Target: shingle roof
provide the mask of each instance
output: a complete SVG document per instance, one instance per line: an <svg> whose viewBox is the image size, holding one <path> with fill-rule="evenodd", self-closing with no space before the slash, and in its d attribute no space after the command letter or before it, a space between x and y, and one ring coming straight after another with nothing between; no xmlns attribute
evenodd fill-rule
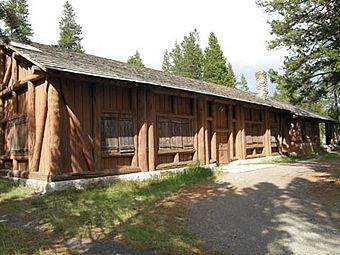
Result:
<svg viewBox="0 0 340 255"><path fill-rule="evenodd" d="M13 42L9 47L36 64L47 70L55 70L104 78L130 81L157 86L170 88L203 94L236 100L288 111L299 116L308 117L325 121L333 122L333 119L288 103L274 99L270 97L265 99L257 96L252 92L247 92L236 89L202 81L178 76L168 73L152 69L140 67L117 61L83 53L75 53L58 47L35 43L29 45L25 45Z"/></svg>

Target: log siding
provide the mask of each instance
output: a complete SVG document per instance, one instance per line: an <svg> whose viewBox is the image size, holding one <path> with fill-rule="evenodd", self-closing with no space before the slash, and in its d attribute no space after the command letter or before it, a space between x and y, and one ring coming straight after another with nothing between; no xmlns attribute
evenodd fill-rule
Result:
<svg viewBox="0 0 340 255"><path fill-rule="evenodd" d="M202 164L225 164L233 160L269 156L287 152L303 153L317 150L320 144L319 123L325 120L316 117L300 116L286 110L230 98L199 93L189 93L176 88L163 88L142 82L103 78L51 70L47 71L37 62L23 56L10 48L2 47L0 105L0 162L3 168L19 171L20 177L50 181L54 181L91 176L100 176L129 173L139 171L149 171L180 166L198 161ZM331 133L331 124L327 124L327 132Z"/></svg>

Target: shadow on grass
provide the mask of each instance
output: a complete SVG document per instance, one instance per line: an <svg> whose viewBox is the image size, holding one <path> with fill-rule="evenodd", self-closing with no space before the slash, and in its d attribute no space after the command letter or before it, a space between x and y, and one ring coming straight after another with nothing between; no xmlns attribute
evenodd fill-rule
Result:
<svg viewBox="0 0 340 255"><path fill-rule="evenodd" d="M20 201L13 200L3 201L0 205L12 210L16 213L24 216L27 221L33 221L47 231L61 236L63 240L69 240L68 244L73 248L80 249L93 254L107 249L107 253L101 254L111 254L117 248L123 254L141 254L123 246L119 247L119 243L111 240L120 239L142 250L168 251L173 254L179 254L183 252L190 254L203 248L200 243L180 221L176 226L172 224L168 210L164 210L157 204L184 186L202 181L213 175L212 169L196 166L192 166L182 172L167 174L161 178L148 180L141 182L134 181L126 182L117 182L105 187L88 189L83 191L68 190L31 198ZM110 240L104 243L103 240Z"/></svg>
<svg viewBox="0 0 340 255"><path fill-rule="evenodd" d="M328 193L323 185L315 187L315 183L302 178L295 178L285 188L281 188L272 183L266 182L259 183L254 187L238 190L229 183L212 180L199 184L195 184L212 176L211 170L198 167L180 174L170 174L167 178L153 179L143 182L119 182L100 188L95 188L82 191L65 191L22 200L9 199L1 202L0 207L12 209L14 213L21 214L28 220L33 220L45 229L57 234L67 241L71 251L75 248L90 254L110 254L114 252L122 254L153 254L152 250L159 254L215 254L203 247L203 243L197 239L197 235L206 241L205 246L232 254L292 254L299 250L293 244L297 232L312 252L322 253L326 249L331 255L337 244L336 239L340 236L339 215L340 202L339 193ZM188 229L185 217L190 202L189 223L196 235ZM321 169L319 164L309 163L305 165L317 171ZM126 243L145 252L140 252L129 248L117 240L122 240ZM330 167L329 158L319 163Z"/></svg>
<svg viewBox="0 0 340 255"><path fill-rule="evenodd" d="M0 203L5 201L7 200L11 200L24 197L27 195L32 194L32 190L24 186L10 182L5 179L0 178Z"/></svg>

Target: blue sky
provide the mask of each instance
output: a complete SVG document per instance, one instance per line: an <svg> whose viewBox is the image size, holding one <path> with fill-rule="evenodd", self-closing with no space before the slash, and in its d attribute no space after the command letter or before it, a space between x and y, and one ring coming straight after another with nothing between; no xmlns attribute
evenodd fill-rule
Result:
<svg viewBox="0 0 340 255"><path fill-rule="evenodd" d="M120 1L98 0L94 1L84 0L70 0L77 16L77 22L82 25L83 37L83 45L87 53L117 60L124 61L138 49L141 54L144 64L148 67L160 70L165 49L172 49L175 40L181 41L183 37L195 28L200 32L201 44L203 49L206 45L210 32L214 32L218 38L227 59L231 62L238 77L243 73L247 77L249 87L253 90L255 86L254 79L255 70L267 70L272 67L277 69L281 66L286 53L284 50L278 51L267 51L267 41L271 39L270 28L267 22L268 16L256 6L255 1L251 0L226 1L220 0L185 0L128 0ZM30 15L29 20L34 31L33 40L41 43L56 44L59 36L59 22L65 0L28 0ZM274 92L274 85L270 83L270 91Z"/></svg>

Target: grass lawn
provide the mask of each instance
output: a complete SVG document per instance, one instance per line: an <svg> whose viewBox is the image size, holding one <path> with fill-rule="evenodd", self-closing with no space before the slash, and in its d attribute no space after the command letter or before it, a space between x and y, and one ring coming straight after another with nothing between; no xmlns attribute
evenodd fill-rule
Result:
<svg viewBox="0 0 340 255"><path fill-rule="evenodd" d="M0 180L0 211L9 212L22 216L27 222L32 220L43 227L47 232L57 234L61 239L87 237L117 238L132 246L142 250L150 250L168 254L217 254L204 249L201 242L188 230L184 220L186 207L168 199L185 186L205 180L213 175L213 170L195 165L177 173L168 173L160 178L151 179L141 182L136 181L122 182L116 182L104 187L78 191L70 190L47 194L43 196L33 196L25 197L31 192L27 188L11 184L4 180ZM0 245L0 254L31 254L35 252L39 253L42 246L39 240L32 239L32 232L6 224L0 223L2 235ZM20 247L16 247L17 238L21 235L11 234L19 232L24 236L20 239L28 242L22 242ZM30 250L29 247L37 247Z"/></svg>
<svg viewBox="0 0 340 255"><path fill-rule="evenodd" d="M255 164L266 164L285 163L294 163L307 160L316 158L329 159L340 159L340 154L336 153L331 153L323 151L319 151L321 152L311 153L309 153L301 155L293 156L295 155L287 156L282 156L277 158L265 160L261 161Z"/></svg>

